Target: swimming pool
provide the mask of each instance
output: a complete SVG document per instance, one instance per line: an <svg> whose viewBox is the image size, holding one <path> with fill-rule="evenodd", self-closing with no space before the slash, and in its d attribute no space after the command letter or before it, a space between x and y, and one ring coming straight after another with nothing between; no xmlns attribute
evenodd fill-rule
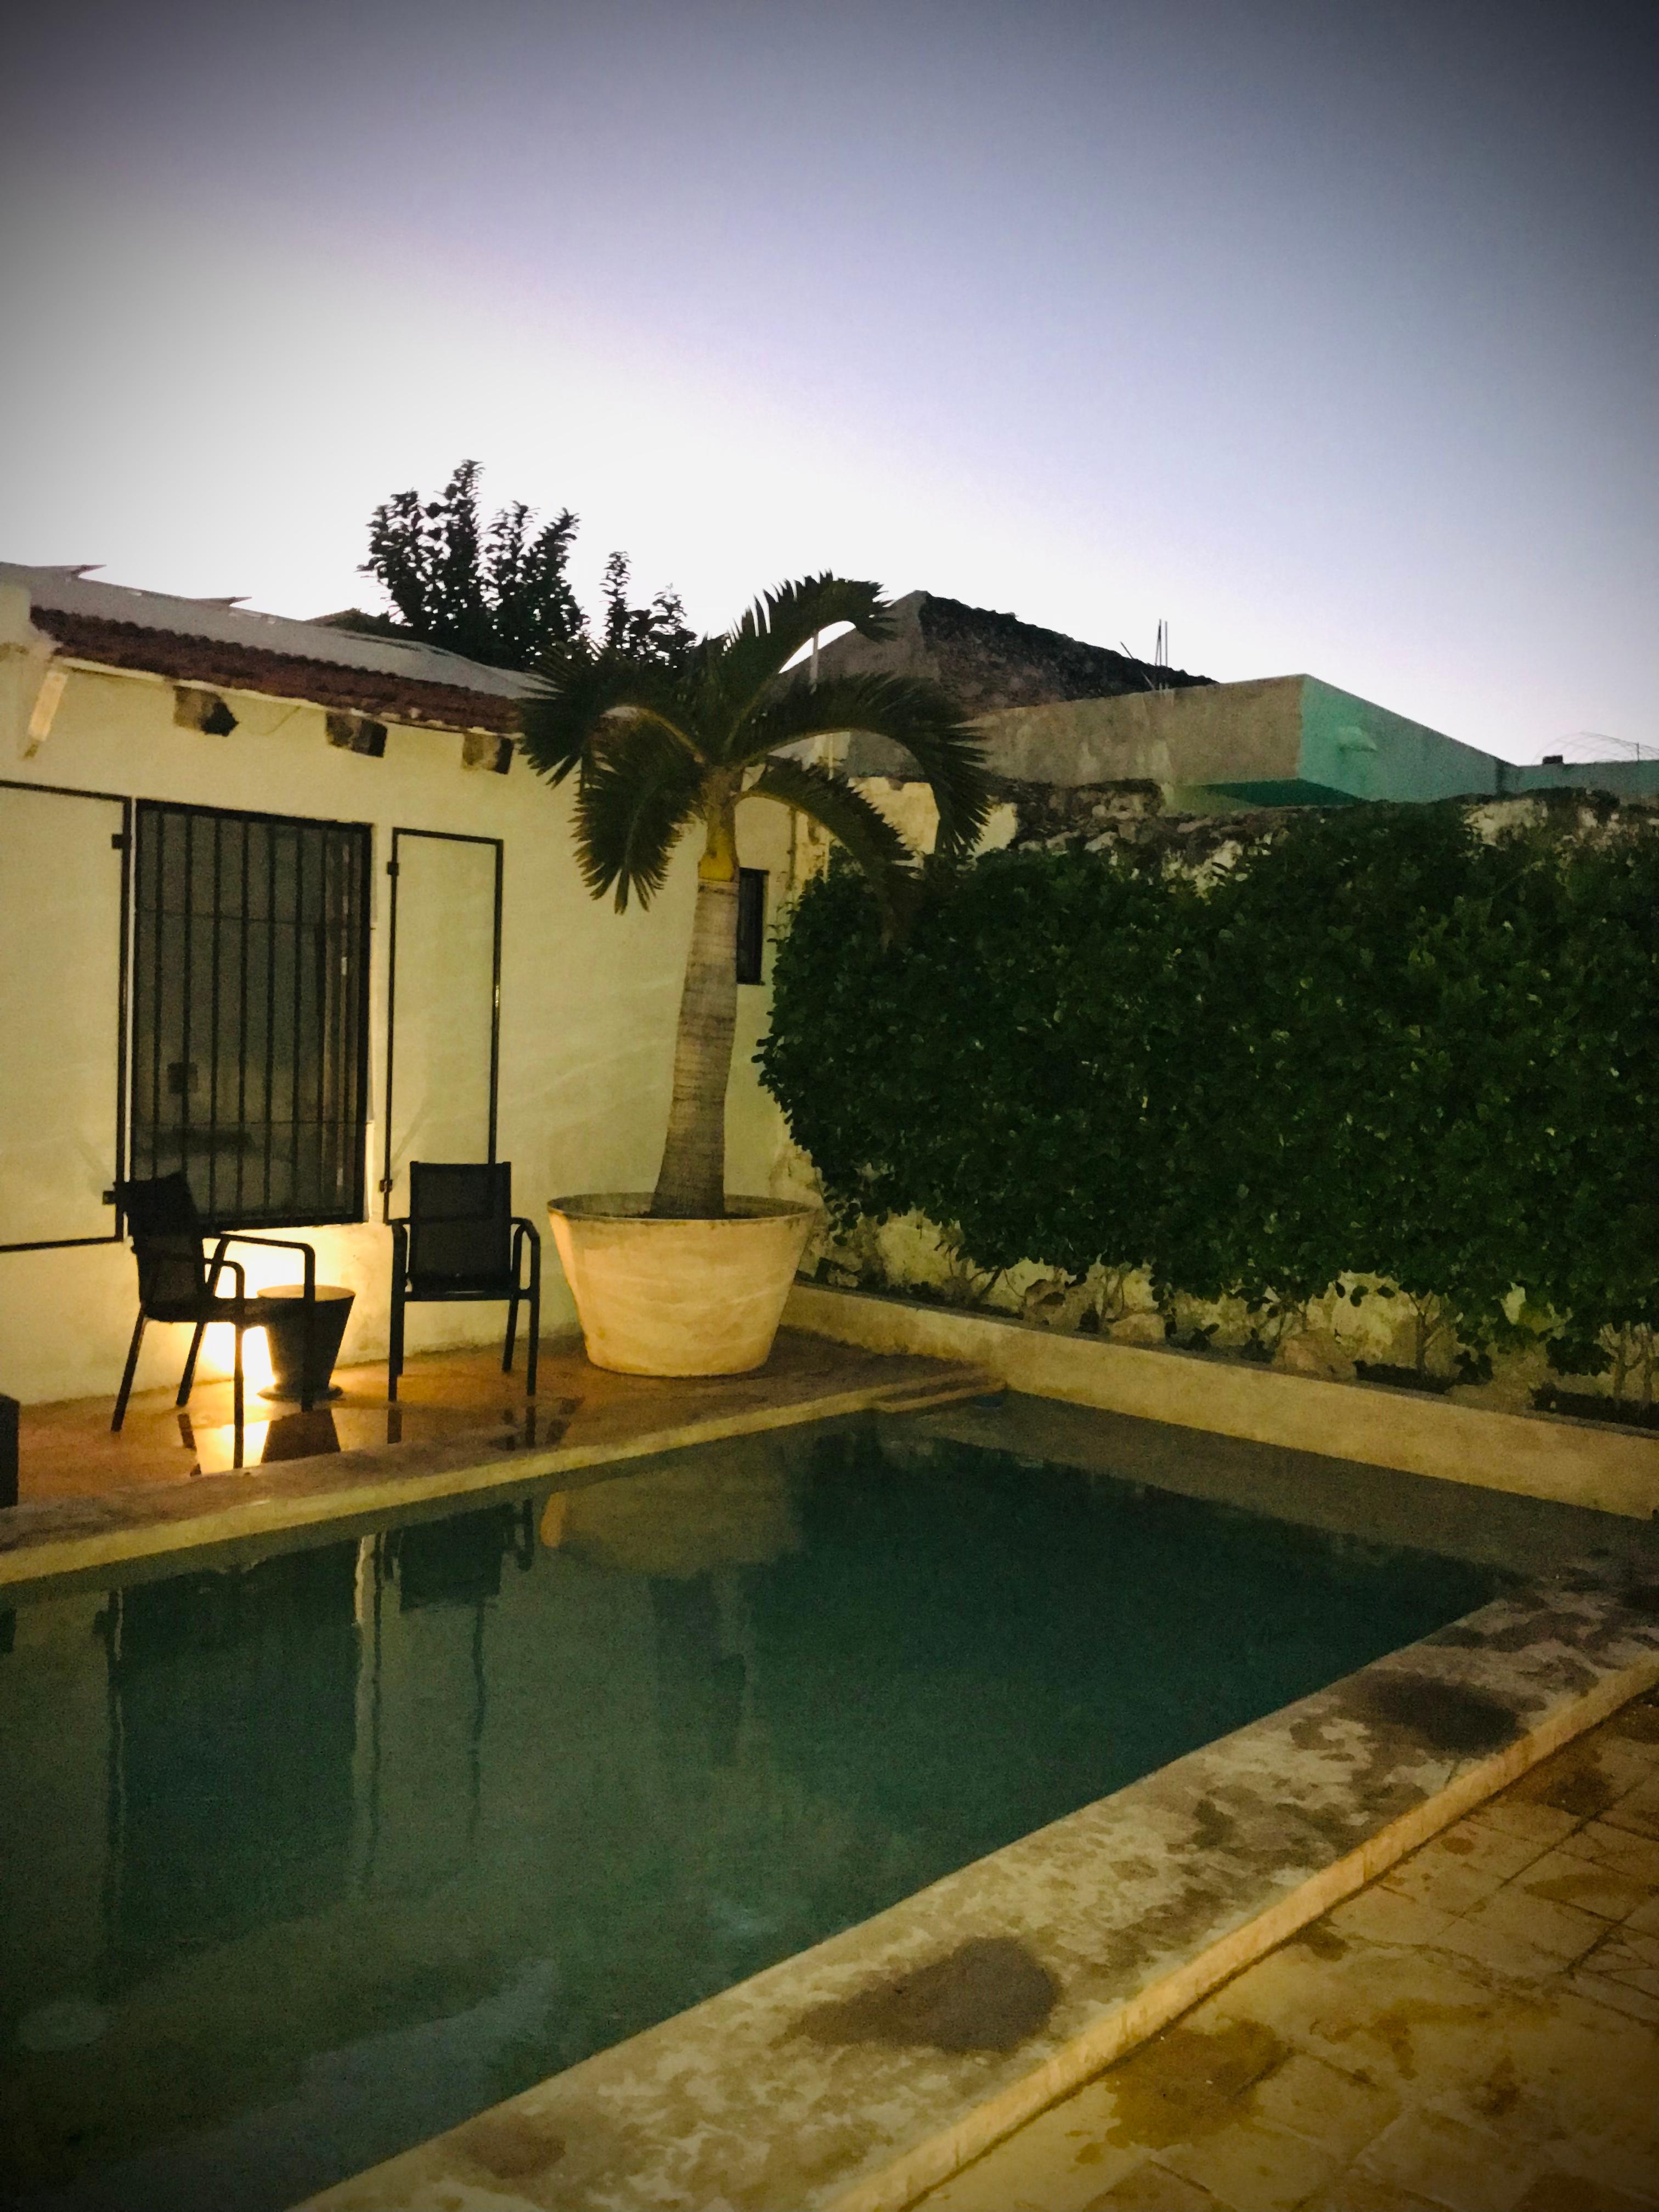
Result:
<svg viewBox="0 0 1659 2212"><path fill-rule="evenodd" d="M6 2043L0 2146L7 2185L25 2205L282 2207L877 1911L947 1872L1474 1608L1498 1587L1496 1571L1294 1526L1224 1505L951 1441L910 1424L860 1421L682 1451L582 1489L222 1564L19 1607L0 1665L0 2031Z"/></svg>

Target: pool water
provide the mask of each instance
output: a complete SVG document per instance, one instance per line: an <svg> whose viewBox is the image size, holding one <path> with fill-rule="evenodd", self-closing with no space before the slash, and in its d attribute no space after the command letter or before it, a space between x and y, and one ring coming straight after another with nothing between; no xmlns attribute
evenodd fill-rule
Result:
<svg viewBox="0 0 1659 2212"><path fill-rule="evenodd" d="M860 1421L741 1441L643 1462L586 1488L19 1607L0 1640L0 2185L16 2205L254 2212L284 2206L890 1905L927 1882L1473 1609L1498 1586L1492 1571L1297 1528L1241 1510L943 1440L920 1424Z"/></svg>

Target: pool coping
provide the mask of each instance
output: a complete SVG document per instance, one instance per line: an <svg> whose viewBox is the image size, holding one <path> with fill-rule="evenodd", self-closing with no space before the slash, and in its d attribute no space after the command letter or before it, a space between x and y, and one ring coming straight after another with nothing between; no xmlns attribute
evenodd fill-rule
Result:
<svg viewBox="0 0 1659 2212"><path fill-rule="evenodd" d="M905 1372L827 1388L809 1377L781 1396L765 1375L732 1378L730 1407L625 1433L616 1429L582 1443L512 1447L477 1437L444 1443L416 1442L356 1449L194 1479L22 1504L0 1511L0 1594L169 1558L203 1547L275 1536L338 1522L381 1519L392 1513L539 1486L576 1486L629 1461L690 1446L866 1412L901 1413L994 1390L995 1379L973 1364L923 1357L905 1361Z"/></svg>
<svg viewBox="0 0 1659 2212"><path fill-rule="evenodd" d="M1596 1561L1519 1591L955 1873L893 1907L307 2201L310 2212L420 2212L435 2205L487 2203L501 2212L599 2212L634 2205L747 2212L896 2212L1575 1737L1659 1681L1659 1582L1643 1570Z"/></svg>
<svg viewBox="0 0 1659 2212"><path fill-rule="evenodd" d="M1175 1346L1140 1346L1057 1331L1016 1319L798 1280L786 1308L786 1326L872 1352L904 1352L978 1361L1011 1389L1166 1423L1581 1506L1644 1521L1659 1515L1659 1434L1554 1413L1513 1413L1367 1381L1340 1382L1223 1360Z"/></svg>

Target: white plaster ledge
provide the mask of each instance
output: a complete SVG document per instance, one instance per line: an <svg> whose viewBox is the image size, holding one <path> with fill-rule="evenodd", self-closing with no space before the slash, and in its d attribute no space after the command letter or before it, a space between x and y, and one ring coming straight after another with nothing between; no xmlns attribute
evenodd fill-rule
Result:
<svg viewBox="0 0 1659 2212"><path fill-rule="evenodd" d="M1379 1384L1327 1381L1168 1348L1147 1348L1060 1333L1016 1320L798 1282L786 1310L786 1325L873 1351L921 1352L981 1364L1012 1389L1138 1417L1648 1520L1659 1514L1659 1435L1566 1417L1504 1412Z"/></svg>

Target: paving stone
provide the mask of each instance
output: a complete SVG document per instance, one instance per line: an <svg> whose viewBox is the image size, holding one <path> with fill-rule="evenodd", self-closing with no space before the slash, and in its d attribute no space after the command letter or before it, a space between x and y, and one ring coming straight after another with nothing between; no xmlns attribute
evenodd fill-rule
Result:
<svg viewBox="0 0 1659 2212"><path fill-rule="evenodd" d="M1110 2070L1073 2095L1041 2114L926 2197L928 2212L1084 2212L1105 2187L1146 2161L1146 2144L1113 2145L1103 2140L1116 2113Z"/></svg>
<svg viewBox="0 0 1659 2212"><path fill-rule="evenodd" d="M1600 1729L1588 1733L1529 1771L1508 1792L1510 1802L1548 1807L1581 1819L1600 1818L1612 1803L1649 1777L1650 1771L1642 1746L1611 1736Z"/></svg>
<svg viewBox="0 0 1659 2212"><path fill-rule="evenodd" d="M1474 2092L1480 2104L1477 2117L1491 2124L1511 2124L1522 2106L1534 2115L1542 2107L1541 2137L1553 2129L1571 2142L1606 2137L1645 2143L1659 2117L1653 2088L1659 2077L1659 2035L1632 2019L1577 1994L1570 1983L1557 1980L1532 1993L1528 2001L1504 2007L1492 2022L1487 2071ZM1454 2091L1458 2084L1445 2074L1439 2081Z"/></svg>
<svg viewBox="0 0 1659 2212"><path fill-rule="evenodd" d="M1567 1905L1613 1922L1624 1920L1646 1900L1650 1893L1647 1885L1616 1873L1603 1862L1559 1850L1547 1854L1515 1878L1515 1887L1528 1895Z"/></svg>
<svg viewBox="0 0 1659 2212"><path fill-rule="evenodd" d="M1347 2073L1410 2097L1424 2080L1469 2072L1480 2065L1503 2010L1504 1995L1478 1965L1447 1956L1443 1951L1377 1950L1333 1963L1325 1984L1300 2019L1280 2017L1273 2023L1279 2036Z"/></svg>
<svg viewBox="0 0 1659 2212"><path fill-rule="evenodd" d="M1442 2212L1442 2208L1431 2206L1428 2199L1369 2178L1350 2168L1305 2202L1301 2212Z"/></svg>
<svg viewBox="0 0 1659 2212"><path fill-rule="evenodd" d="M1620 1929L1610 1934L1583 1962L1587 1970L1620 1980L1653 1994L1659 1994L1659 1937Z"/></svg>
<svg viewBox="0 0 1659 2212"><path fill-rule="evenodd" d="M1545 2163L1532 2143L1514 2143L1493 2130L1474 2127L1449 2115L1420 2107L1407 2112L1368 2147L1355 2163L1358 2173L1413 2193L1450 2212L1510 2212Z"/></svg>
<svg viewBox="0 0 1659 2212"><path fill-rule="evenodd" d="M1503 1878L1470 1864L1468 1860L1432 1844L1401 1862L1381 1882L1380 1887L1409 1898L1420 1904L1454 1916L1463 1912L1499 1887Z"/></svg>
<svg viewBox="0 0 1659 2212"><path fill-rule="evenodd" d="M1576 1815L1553 1808L1512 1798L1506 1792L1481 1808L1480 1818L1484 1826L1528 1840L1536 1840L1541 1849L1558 1844L1581 1825Z"/></svg>
<svg viewBox="0 0 1659 2212"><path fill-rule="evenodd" d="M1452 1913L1430 1906L1384 1885L1377 1885L1359 1893L1326 1916L1326 1924L1341 1936L1353 1936L1372 1944L1419 1947L1431 1942L1452 1923Z"/></svg>
<svg viewBox="0 0 1659 2212"><path fill-rule="evenodd" d="M1652 1996L1617 1978L1581 1970L1572 1975L1570 1987L1587 1997L1639 2021L1659 2023L1659 1996Z"/></svg>
<svg viewBox="0 0 1659 2212"><path fill-rule="evenodd" d="M1553 2168L1540 2173L1510 2212L1653 2212L1659 2199L1644 2193L1635 2197L1608 2185Z"/></svg>
<svg viewBox="0 0 1659 2212"><path fill-rule="evenodd" d="M1083 2212L1212 2212L1218 2202L1209 2191L1153 2161L1146 2161L1124 2179L1090 2201Z"/></svg>
<svg viewBox="0 0 1659 2212"><path fill-rule="evenodd" d="M1659 1699L1650 1694L1632 1701L1601 1725L1607 1734L1647 1745L1656 1767L1659 1770Z"/></svg>
<svg viewBox="0 0 1659 2212"><path fill-rule="evenodd" d="M1349 2160L1397 2115L1401 2100L1396 2090L1345 2071L1304 2053L1297 2053L1258 2085L1252 2094L1255 2110L1264 2120L1314 2138Z"/></svg>
<svg viewBox="0 0 1659 2212"><path fill-rule="evenodd" d="M1346 2160L1329 2146L1255 2117L1247 2117L1191 2144L1171 2145L1158 2152L1159 2164L1205 2188L1233 2212L1291 2212L1313 2190L1330 2179Z"/></svg>
<svg viewBox="0 0 1659 2212"><path fill-rule="evenodd" d="M1607 1935L1606 1919L1547 1897L1534 1895L1519 1882L1509 1884L1449 1926L1489 1931L1565 1963L1582 1957ZM1439 1936L1431 1936L1425 1941L1437 1942Z"/></svg>
<svg viewBox="0 0 1659 2212"><path fill-rule="evenodd" d="M1255 2019L1274 2028L1294 2041L1293 2029L1304 2026L1328 1985L1329 1954L1315 1948L1304 1937L1273 1952L1229 1981L1185 2017L1189 2025L1204 2029L1218 2021ZM1348 1944L1334 1938L1340 1946L1339 1955L1349 1949ZM1322 1921L1310 1934L1325 1927Z"/></svg>
<svg viewBox="0 0 1659 2212"><path fill-rule="evenodd" d="M1483 1811L1452 1826L1437 1840L1438 1848L1475 1872L1488 1875L1500 1881L1508 1880L1540 1856L1559 1838L1559 1832L1548 1835L1516 1833L1511 1826L1494 1822Z"/></svg>
<svg viewBox="0 0 1659 2212"><path fill-rule="evenodd" d="M1616 1873L1659 1891L1659 1840L1597 1820L1579 1829L1561 1847L1569 1856L1590 1857Z"/></svg>
<svg viewBox="0 0 1659 2212"><path fill-rule="evenodd" d="M1478 1910L1450 1922L1444 1933L1435 1939L1435 1947L1480 1965L1502 1981L1522 1985L1540 1983L1560 1970L1564 1962L1560 1954L1547 1951L1519 1937L1510 1927L1494 1924Z"/></svg>
<svg viewBox="0 0 1659 2212"><path fill-rule="evenodd" d="M1603 1816L1607 1825L1659 1840L1659 1779L1650 1779L1620 1798Z"/></svg>

